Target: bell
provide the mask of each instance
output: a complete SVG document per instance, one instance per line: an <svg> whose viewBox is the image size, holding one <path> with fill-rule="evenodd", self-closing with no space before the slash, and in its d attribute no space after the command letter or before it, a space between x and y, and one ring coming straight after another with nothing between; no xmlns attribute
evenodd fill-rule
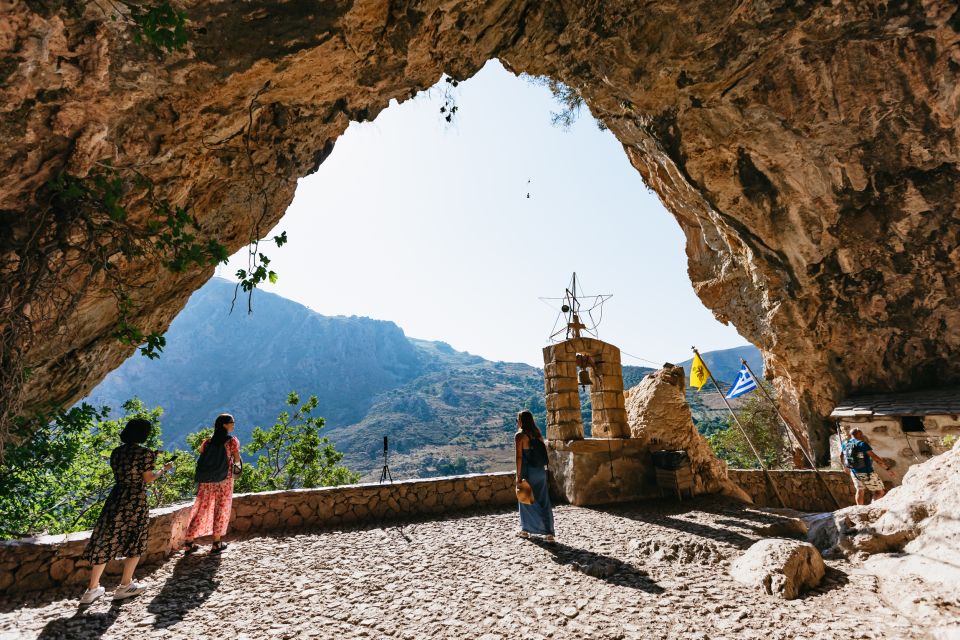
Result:
<svg viewBox="0 0 960 640"><path fill-rule="evenodd" d="M578 376L578 381L581 386L587 386L592 385L592 382L589 371L586 369L580 369Z"/></svg>

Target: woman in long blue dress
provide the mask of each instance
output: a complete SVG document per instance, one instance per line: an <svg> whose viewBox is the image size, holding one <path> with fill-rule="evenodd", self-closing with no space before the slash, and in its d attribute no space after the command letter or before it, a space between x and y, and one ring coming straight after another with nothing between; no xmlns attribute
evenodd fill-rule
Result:
<svg viewBox="0 0 960 640"><path fill-rule="evenodd" d="M554 523L548 487L545 454L545 443L530 411L524 410L519 413L517 420L518 430L515 436L516 460L516 482L518 489L522 480L527 480L533 489L534 502L530 505L519 503L520 526L519 537L528 538L531 534L544 536L547 542L554 542Z"/></svg>

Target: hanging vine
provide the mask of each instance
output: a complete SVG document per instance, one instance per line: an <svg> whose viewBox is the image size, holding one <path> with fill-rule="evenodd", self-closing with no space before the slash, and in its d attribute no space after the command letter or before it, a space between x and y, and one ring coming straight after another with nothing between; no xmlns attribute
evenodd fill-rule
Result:
<svg viewBox="0 0 960 640"><path fill-rule="evenodd" d="M24 385L32 373L22 358L31 350L36 336L57 326L62 333L70 329L68 324L76 315L80 301L90 290L97 290L116 304L117 316L111 334L123 344L139 345L140 353L150 358L158 358L166 344L162 333L134 324L139 300L149 287L124 275L123 264L133 260L146 260L160 263L170 272L181 273L195 266L224 264L229 256L225 246L213 238L202 239L198 220L186 209L157 196L153 183L136 169L99 164L93 172L83 178L62 172L46 183L37 196L37 210L19 219L33 221L27 230L5 234L2 248L4 280L0 292L0 310L4 311L0 330L0 446L9 434L12 419L20 413ZM129 216L128 206L146 204L146 216ZM0 228L10 226L0 219Z"/></svg>

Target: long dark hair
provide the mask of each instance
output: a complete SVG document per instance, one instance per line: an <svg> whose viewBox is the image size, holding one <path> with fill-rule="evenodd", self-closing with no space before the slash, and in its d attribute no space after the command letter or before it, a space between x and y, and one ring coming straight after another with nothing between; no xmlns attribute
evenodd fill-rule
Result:
<svg viewBox="0 0 960 640"><path fill-rule="evenodd" d="M224 446L230 436L225 425L236 422L231 414L223 413L216 418L214 428L214 432L210 442L211 446Z"/></svg>
<svg viewBox="0 0 960 640"><path fill-rule="evenodd" d="M521 431L531 439L543 440L543 437L535 422L533 415L529 410L524 410L517 413Z"/></svg>

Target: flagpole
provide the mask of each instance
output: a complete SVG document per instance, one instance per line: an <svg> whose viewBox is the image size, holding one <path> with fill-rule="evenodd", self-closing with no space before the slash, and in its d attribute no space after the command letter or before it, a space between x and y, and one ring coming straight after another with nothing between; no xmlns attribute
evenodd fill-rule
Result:
<svg viewBox="0 0 960 640"><path fill-rule="evenodd" d="M767 468L764 464L760 455L753 444L718 384L715 378L696 348L692 347L695 356L700 359L703 366L707 373L708 378L712 381L720 396L756 458L776 497L782 507L786 508L787 506Z"/></svg>
<svg viewBox="0 0 960 640"><path fill-rule="evenodd" d="M826 480L820 473L808 450L809 446L809 440L805 438L807 447L804 447L804 442L796 432L792 425L788 422L782 414L777 404L760 382L745 359L741 357L740 359L742 364L748 371L753 378L765 397L769 400L777 415L786 427L788 432L796 439L799 447L804 457L810 465L815 474L820 480L838 509L842 507L841 503L834 494Z"/></svg>
<svg viewBox="0 0 960 640"><path fill-rule="evenodd" d="M813 466L812 462L808 453L809 443L808 439L787 421L780 411L778 405L763 386L758 381L757 385L766 398L770 401L781 421L796 441L808 462ZM747 370L755 380L759 380L745 359L741 357L740 359L741 363Z"/></svg>

